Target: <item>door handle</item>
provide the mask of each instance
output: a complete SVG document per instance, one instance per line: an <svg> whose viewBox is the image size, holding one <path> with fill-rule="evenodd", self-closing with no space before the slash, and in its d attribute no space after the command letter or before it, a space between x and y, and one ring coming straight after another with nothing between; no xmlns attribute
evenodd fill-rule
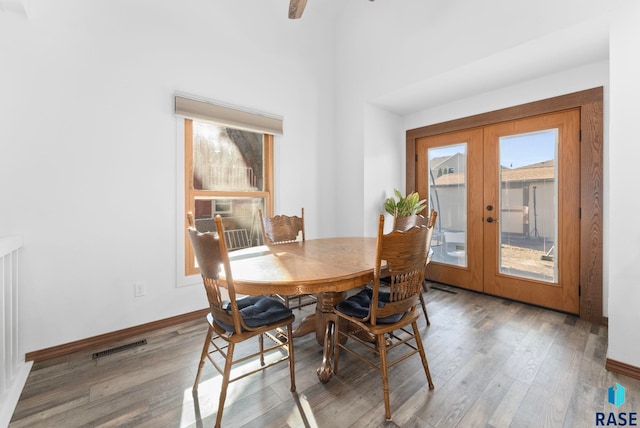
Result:
<svg viewBox="0 0 640 428"><path fill-rule="evenodd" d="M487 217L486 221L489 223L492 223L494 220L494 218L492 217Z"/></svg>

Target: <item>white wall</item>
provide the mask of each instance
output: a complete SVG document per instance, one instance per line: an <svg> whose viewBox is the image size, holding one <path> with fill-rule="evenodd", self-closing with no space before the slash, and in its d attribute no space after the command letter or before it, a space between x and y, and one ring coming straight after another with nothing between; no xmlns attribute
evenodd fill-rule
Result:
<svg viewBox="0 0 640 428"><path fill-rule="evenodd" d="M282 0L194 0L187 2L103 0L24 0L27 18L17 13L0 13L0 235L24 235L22 288L26 351L36 350L202 308L204 296L199 287L176 287L177 194L177 126L172 111L172 94L180 91L283 115L285 132L276 144L276 211L296 211L304 205L309 236L374 234L381 199L395 187L404 190L404 130L596 86L605 85L605 286L610 322L610 357L638 366L638 316L632 303L637 300L637 247L628 240L637 202L625 200L619 190L635 179L630 174L637 162L624 143L634 140L635 117L629 116L638 97L637 68L632 52L638 52L637 7L632 0L618 0L617 5L630 5L613 20L609 76L609 3L598 0L509 0L440 2L435 0L376 1L310 0L302 20L288 21ZM147 296L134 299L132 282L147 281ZM611 115L611 144L607 135Z"/></svg>
<svg viewBox="0 0 640 428"><path fill-rule="evenodd" d="M246 2L217 0L167 1L59 0L33 0L24 2L27 15L0 12L0 196L0 235L22 234L24 238L21 285L23 344L25 353L207 307L202 286L175 287L180 266L177 262L178 192L179 175L176 158L181 143L173 111L173 95L177 91L215 99L284 116L284 135L277 140L276 211L295 212L305 206L308 235L332 234L332 216L320 216L320 207L326 209L326 190L334 180L322 164L332 158L333 82L333 32L321 3L310 2L303 20L287 20L287 4L277 0L252 1L250 11ZM146 281L146 296L134 299L133 281Z"/></svg>
<svg viewBox="0 0 640 428"><path fill-rule="evenodd" d="M640 209L640 200L637 196L626 193L638 180L637 175L640 153L637 147L638 133L638 112L637 105L640 98L640 61L635 53L640 51L640 5L637 1L623 0L617 2L617 8L612 19L611 40L610 142L608 161L604 167L609 170L608 196L607 200L608 208L609 255L607 259L609 288L609 339L608 358L640 368L640 312L638 306L640 299L640 230L636 226L638 213Z"/></svg>
<svg viewBox="0 0 640 428"><path fill-rule="evenodd" d="M367 103L364 107L364 121L367 125L364 131L364 173L363 182L366 183L363 189L364 202L363 211L367 214L362 217L364 231L368 232L368 236L376 237L380 213L385 215L385 232L391 231L394 217L384 212L384 201L393 194L394 188L405 189L405 161L404 150L399 150L394 143L404 138L404 132L399 133L402 123L402 117ZM375 213L373 216L368 213Z"/></svg>

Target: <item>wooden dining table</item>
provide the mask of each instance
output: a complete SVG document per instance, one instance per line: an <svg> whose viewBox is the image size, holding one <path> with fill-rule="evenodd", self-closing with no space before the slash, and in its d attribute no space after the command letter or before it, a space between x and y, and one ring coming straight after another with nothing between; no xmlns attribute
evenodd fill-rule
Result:
<svg viewBox="0 0 640 428"><path fill-rule="evenodd" d="M317 303L315 312L304 318L294 329L293 336L298 337L315 332L318 343L324 346L322 363L317 372L319 379L325 384L331 377L331 357L332 329L328 328L335 305L346 298L347 291L361 286L373 280L376 248L376 238L352 237L314 239L277 245L252 247L234 251L229 253L234 286L237 293L248 295L281 294L285 295L302 294L312 294L316 296Z"/></svg>

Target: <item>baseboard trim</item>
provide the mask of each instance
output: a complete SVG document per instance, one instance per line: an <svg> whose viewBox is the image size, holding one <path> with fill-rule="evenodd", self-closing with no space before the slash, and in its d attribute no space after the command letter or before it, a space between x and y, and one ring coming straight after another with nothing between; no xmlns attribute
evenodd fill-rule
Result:
<svg viewBox="0 0 640 428"><path fill-rule="evenodd" d="M605 368L610 371L630 377L635 379L640 380L640 367L633 366L625 363L613 360L607 358Z"/></svg>
<svg viewBox="0 0 640 428"><path fill-rule="evenodd" d="M65 355L90 348L107 344L124 339L182 323L206 317L210 310L207 308L163 319L120 330L76 341L44 349L26 353L25 360L37 362Z"/></svg>

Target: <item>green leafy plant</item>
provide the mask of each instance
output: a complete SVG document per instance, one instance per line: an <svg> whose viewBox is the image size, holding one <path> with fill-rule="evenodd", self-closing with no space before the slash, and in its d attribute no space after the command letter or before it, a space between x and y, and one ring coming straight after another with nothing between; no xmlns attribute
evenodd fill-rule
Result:
<svg viewBox="0 0 640 428"><path fill-rule="evenodd" d="M417 192L413 192L404 197L397 189L394 189L395 198L390 196L385 202L384 206L387 213L394 215L397 209L397 215L408 217L419 213L427 206L425 198L421 200Z"/></svg>

